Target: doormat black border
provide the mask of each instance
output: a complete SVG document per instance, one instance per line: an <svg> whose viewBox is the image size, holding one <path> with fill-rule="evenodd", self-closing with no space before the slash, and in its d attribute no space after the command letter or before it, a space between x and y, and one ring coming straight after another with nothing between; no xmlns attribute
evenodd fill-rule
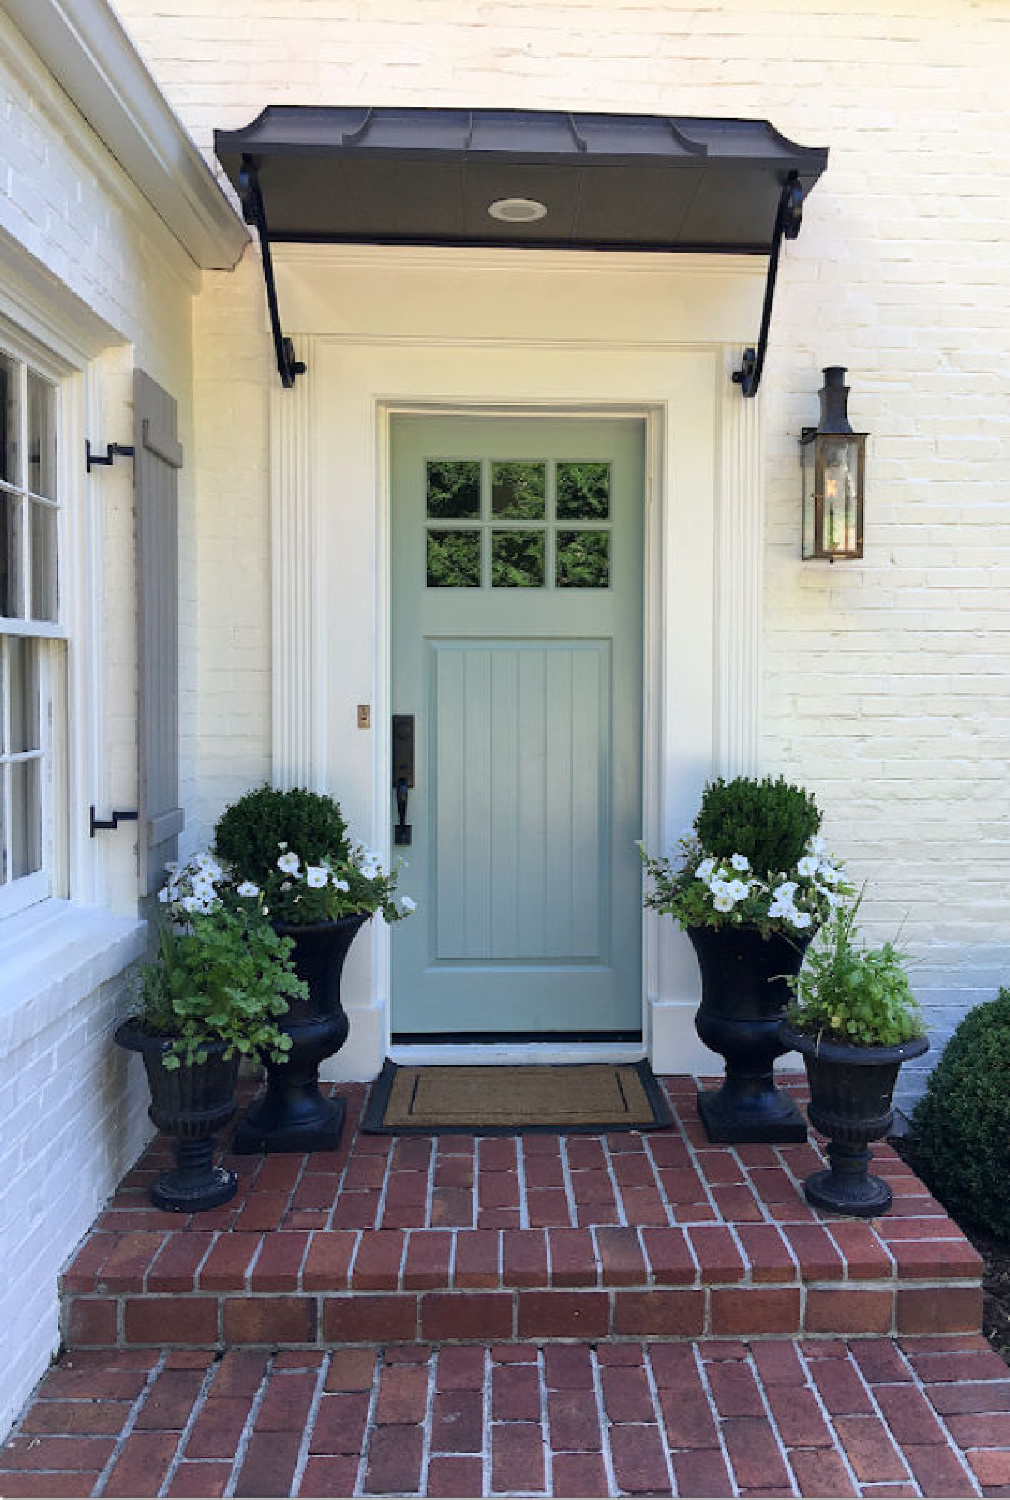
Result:
<svg viewBox="0 0 1010 1500"><path fill-rule="evenodd" d="M652 1122L617 1122L575 1125L555 1124L514 1126L386 1126L383 1121L395 1077L401 1066L387 1058L378 1076L372 1085L360 1127L363 1133L394 1136L415 1136L468 1135L485 1137L533 1134L572 1135L603 1135L668 1129L675 1123L670 1105L648 1061L643 1059L635 1063L618 1063L613 1066L630 1067L636 1071L653 1114ZM599 1062L591 1064L556 1064L552 1066L599 1066ZM405 1064L402 1066L414 1068L420 1065ZM510 1066L531 1066L527 1063Z"/></svg>
<svg viewBox="0 0 1010 1500"><path fill-rule="evenodd" d="M455 1045L472 1044L493 1045L522 1043L637 1044L642 1044L642 1032L640 1028L636 1030L621 1030L593 1032L581 1031L500 1031L392 1032L390 1040L393 1045Z"/></svg>

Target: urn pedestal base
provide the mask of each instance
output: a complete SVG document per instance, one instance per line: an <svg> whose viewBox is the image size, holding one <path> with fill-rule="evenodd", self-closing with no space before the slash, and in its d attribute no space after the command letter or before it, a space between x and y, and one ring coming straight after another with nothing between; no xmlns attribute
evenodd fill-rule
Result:
<svg viewBox="0 0 1010 1500"><path fill-rule="evenodd" d="M777 1088L770 1074L757 1079L729 1078L721 1089L699 1091L697 1097L698 1111L710 1141L714 1143L801 1143L807 1140L807 1127L798 1107L781 1089Z"/></svg>
<svg viewBox="0 0 1010 1500"><path fill-rule="evenodd" d="M176 1169L161 1173L151 1186L149 1196L154 1207L174 1212L191 1213L208 1210L222 1205L234 1197L237 1191L237 1173L213 1164L214 1138L198 1141L177 1140L175 1145Z"/></svg>
<svg viewBox="0 0 1010 1500"><path fill-rule="evenodd" d="M328 1099L320 1093L317 1081L296 1092L273 1074L268 1080L267 1093L260 1103L251 1107L236 1130L231 1149L237 1154L270 1153L299 1153L336 1150L341 1138L346 1112L344 1099Z"/></svg>

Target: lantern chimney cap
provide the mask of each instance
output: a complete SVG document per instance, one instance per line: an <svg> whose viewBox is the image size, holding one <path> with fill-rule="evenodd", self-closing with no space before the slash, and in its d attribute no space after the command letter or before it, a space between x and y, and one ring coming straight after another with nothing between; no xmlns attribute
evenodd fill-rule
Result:
<svg viewBox="0 0 1010 1500"><path fill-rule="evenodd" d="M830 366L823 369L824 384L819 393L820 405L820 418L816 432L824 434L848 434L853 432L847 413L847 404L849 388L844 382L846 367Z"/></svg>

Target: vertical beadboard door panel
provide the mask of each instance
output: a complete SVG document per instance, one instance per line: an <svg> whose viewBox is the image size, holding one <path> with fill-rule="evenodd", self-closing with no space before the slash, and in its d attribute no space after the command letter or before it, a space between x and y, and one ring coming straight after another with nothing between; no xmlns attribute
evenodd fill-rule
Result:
<svg viewBox="0 0 1010 1500"><path fill-rule="evenodd" d="M175 859L185 815L179 804L178 649L178 508L177 479L184 453L177 437L177 402L144 371L134 371L134 456L138 605L138 876L141 895L151 894L161 885L166 862Z"/></svg>
<svg viewBox="0 0 1010 1500"><path fill-rule="evenodd" d="M634 1035L641 1025L641 875L635 841L641 833L643 423L625 420L400 417L393 420L393 711L415 717L415 782L408 811L413 834L400 887L418 902L417 915L393 929L393 1037ZM575 517L559 508L559 464L607 465L611 504L605 516ZM500 462L542 465L543 512L511 516L491 493ZM469 464L480 476L479 503L471 490L434 505L429 494L429 465ZM574 584L563 570L574 546L606 548L606 568L585 564ZM502 573L498 548L532 544L532 561L511 562L518 572Z"/></svg>

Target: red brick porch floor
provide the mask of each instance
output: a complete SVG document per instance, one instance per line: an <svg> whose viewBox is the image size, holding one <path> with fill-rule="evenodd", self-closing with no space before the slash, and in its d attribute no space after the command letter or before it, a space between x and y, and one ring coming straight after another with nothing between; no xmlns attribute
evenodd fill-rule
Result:
<svg viewBox="0 0 1010 1500"><path fill-rule="evenodd" d="M664 1079L680 1128L643 1135L402 1138L358 1135L365 1086L341 1086L349 1105L344 1145L333 1155L230 1159L241 1176L239 1196L227 1207L186 1221L150 1208L145 1189L168 1156L167 1142L154 1141L63 1275L65 1354L29 1405L0 1457L0 1494L623 1494L1010 1494L1010 1374L981 1338L980 1261L960 1232L890 1148L877 1148L876 1167L896 1192L893 1212L871 1224L816 1215L804 1202L799 1181L821 1161L816 1146L712 1147L697 1122L694 1079Z"/></svg>

